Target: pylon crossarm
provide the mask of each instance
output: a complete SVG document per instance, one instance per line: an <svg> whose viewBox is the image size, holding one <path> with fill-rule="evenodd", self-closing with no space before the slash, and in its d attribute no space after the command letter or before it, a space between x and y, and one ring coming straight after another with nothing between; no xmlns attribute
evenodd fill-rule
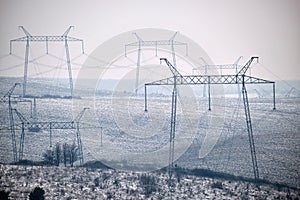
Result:
<svg viewBox="0 0 300 200"><path fill-rule="evenodd" d="M32 122L34 123L27 124L25 127L28 129L33 128L46 129L50 129L50 125L51 127L51 129L75 129L75 125L74 122Z"/></svg>
<svg viewBox="0 0 300 200"><path fill-rule="evenodd" d="M18 109L13 109L13 111L17 114L18 118L23 122L21 123L27 123L28 125L29 122L21 113L16 110Z"/></svg>
<svg viewBox="0 0 300 200"><path fill-rule="evenodd" d="M69 26L67 30L64 32L63 36L66 37L69 33L72 28L74 28L74 26Z"/></svg>
<svg viewBox="0 0 300 200"><path fill-rule="evenodd" d="M15 83L9 90L1 99L5 99L11 96L14 91L16 87L17 86L22 84L18 83Z"/></svg>
<svg viewBox="0 0 300 200"><path fill-rule="evenodd" d="M160 58L160 61L165 61L165 62L169 68L173 75L173 77L171 78L175 79L176 78L177 80L177 77L182 77L182 76L178 70L165 58Z"/></svg>
<svg viewBox="0 0 300 200"><path fill-rule="evenodd" d="M83 110L75 117L74 121L77 123L79 123L79 122L83 116L85 112L85 111L89 109L90 108L87 107L83 108Z"/></svg>
<svg viewBox="0 0 300 200"><path fill-rule="evenodd" d="M172 45L172 41L168 40L156 40L152 41L146 41L134 42L126 44L126 46L140 46L138 45L145 46L156 46L154 45L163 46ZM173 41L173 45L187 45L187 43L180 42L178 41Z"/></svg>
<svg viewBox="0 0 300 200"><path fill-rule="evenodd" d="M231 69L240 68L241 66L242 65L230 64L227 64L223 65L205 65L201 67L197 67L192 69L194 70L205 69L205 68L210 69Z"/></svg>
<svg viewBox="0 0 300 200"><path fill-rule="evenodd" d="M245 75L244 78L245 76L245 84L249 84L249 83L253 84L258 83L276 83L273 81L271 81L255 77Z"/></svg>
<svg viewBox="0 0 300 200"><path fill-rule="evenodd" d="M258 63L258 57L251 57L241 70L238 72L238 75L245 75L245 74L249 68L254 59L256 59Z"/></svg>
<svg viewBox="0 0 300 200"><path fill-rule="evenodd" d="M176 76L176 84L179 85L193 85L204 84L208 84L208 79L210 78L210 82L209 84L241 84L243 83L242 79L242 75L221 75L223 76L217 75L187 75L183 76L179 75L181 76ZM274 83L274 81L271 81L245 75L245 84L259 84ZM174 77L169 77L163 79L152 82L147 83L144 85L173 85L174 83Z"/></svg>
<svg viewBox="0 0 300 200"><path fill-rule="evenodd" d="M66 41L64 40L71 41L83 41L82 39L74 38L75 37L63 36L25 36L23 37L11 40L9 41L14 42L26 42L28 39L31 42L46 42L44 41L53 42Z"/></svg>

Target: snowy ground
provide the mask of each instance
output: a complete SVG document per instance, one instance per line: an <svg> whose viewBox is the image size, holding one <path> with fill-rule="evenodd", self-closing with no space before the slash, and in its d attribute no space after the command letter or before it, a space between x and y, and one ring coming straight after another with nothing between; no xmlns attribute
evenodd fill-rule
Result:
<svg viewBox="0 0 300 200"><path fill-rule="evenodd" d="M131 122L126 121L116 123L116 113L112 112L112 105L108 98L100 98L94 101L96 113L88 111L83 118L83 126L96 125L97 129L81 129L83 144L85 161L92 160L101 160L107 163L118 162L118 168L125 162L132 158L123 157L123 160L118 160L119 152L140 153L154 152L168 143L170 97L149 99L149 114L143 112L143 98L139 97L130 101L130 104L134 104L133 111L117 113L119 118L131 116ZM253 129L256 147L260 177L269 181L282 183L296 187L300 187L299 176L300 150L300 109L300 98L277 99L277 110L273 111L271 99L252 98L250 102ZM176 162L178 166L190 168L202 168L247 177L253 176L251 159L242 101L235 99L226 99L225 105L224 124L216 128L207 126L210 114L207 110L207 100L200 97L199 105L203 105L201 114L194 113L194 118L200 119L196 135L190 139L190 144L186 151L180 152L179 158ZM90 106L90 99L84 99L72 101L65 99L37 99L38 118L44 121L71 121L83 107ZM24 147L24 159L35 160L41 160L43 152L49 148L49 130L44 130L38 133L26 132ZM151 112L156 115L151 115L151 120L155 120L161 116L165 122L161 132L146 138L133 137L127 132L134 130L136 126L124 128L124 124L139 123L138 127L146 124ZM2 130L0 136L0 162L9 163L13 161L11 143L11 135L9 131ZM199 151L208 128L220 132L220 137L212 150L206 157L199 159ZM54 130L52 134L53 138L53 145L57 142L72 142L76 139L75 130ZM2 105L0 117L2 127L8 126L8 118L7 107ZM27 104L17 104L16 108L30 119ZM179 110L178 115L179 122L178 135L186 129L184 122L180 123L183 114ZM100 143L100 125L102 128L103 136L102 147ZM212 110L218 102L213 100L212 105ZM19 140L20 131L17 131L17 145ZM168 155L161 157L167 161ZM134 164L142 164L143 159ZM95 122L95 113L98 117ZM104 153L105 147L108 152ZM165 110L162 114L161 110Z"/></svg>
<svg viewBox="0 0 300 200"><path fill-rule="evenodd" d="M27 199L30 192L37 186L42 187L45 191L45 199L56 199L60 200L65 199L299 199L300 191L294 189L263 184L258 186L251 183L236 181L232 181L184 175L179 178L175 177L172 180L173 186L168 188L168 178L167 174L161 173L149 173L145 174L141 173L83 168L59 167L21 166L5 165L0 165L0 190L10 191L10 199ZM152 180L150 185L147 185L147 180L140 178L145 175L148 179Z"/></svg>
<svg viewBox="0 0 300 200"><path fill-rule="evenodd" d="M159 168L168 164L168 146L170 125L171 97L162 95L149 96L148 107L148 112L144 112L144 101L143 96L126 96L127 94L118 93L122 98L116 97L112 98L101 96L95 98L91 97L85 97L73 100L67 99L37 99L37 114L36 118L40 121L72 121L84 107L90 107L82 118L81 129L81 135L83 143L84 161L99 160L118 168L127 168L131 165L147 167L151 169ZM212 112L207 111L208 105L207 98L196 96L196 108L187 108L180 104L178 106L176 130L175 149L179 149L175 156L177 165L186 168L201 168L246 177L253 177L252 166L245 119L244 113L243 102L237 98L225 98L221 105L219 99L212 97ZM300 188L299 166L300 162L300 99L292 95L288 98L284 97L284 90L277 95L276 110L273 110L272 99L269 94L263 98L259 98L253 93L250 99L250 109L260 177L269 181L281 183ZM42 159L42 154L50 147L49 130L43 130L37 133L26 131L24 146L24 159L37 161ZM11 133L7 129L9 125L7 104L0 103L0 163L9 163L13 162ZM59 142L72 143L76 138L75 130L53 130L52 134L53 138L52 144ZM213 149L203 158L199 159L199 152L203 145L206 134L217 134L219 137ZM37 81L29 90L46 92L51 90L50 94L56 94L57 86L51 87ZM29 103L20 103L12 105L29 120L33 120L30 115ZM15 80L1 79L1 93L5 93ZM212 114L219 109L223 112L217 121L212 120ZM17 133L17 145L19 149L20 129ZM64 86L62 96L68 95L67 89ZM20 88L16 88L16 95L21 92ZM16 115L15 121L20 122ZM189 134L192 128L194 134ZM180 141L183 145L179 148ZM184 110L190 111L186 114Z"/></svg>

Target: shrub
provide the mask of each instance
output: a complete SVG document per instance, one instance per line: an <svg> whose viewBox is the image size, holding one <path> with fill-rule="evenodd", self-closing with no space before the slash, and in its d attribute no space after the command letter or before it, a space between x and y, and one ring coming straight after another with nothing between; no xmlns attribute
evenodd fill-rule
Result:
<svg viewBox="0 0 300 200"><path fill-rule="evenodd" d="M33 191L31 193L30 191L29 199L32 200L42 200L46 199L44 197L45 192L42 188L38 187L35 187Z"/></svg>
<svg viewBox="0 0 300 200"><path fill-rule="evenodd" d="M94 183L96 187L99 187L100 183L100 181L98 177L94 179Z"/></svg>
<svg viewBox="0 0 300 200"><path fill-rule="evenodd" d="M54 159L53 151L52 150L48 150L44 153L43 154L43 161L44 161L46 165L53 165Z"/></svg>
<svg viewBox="0 0 300 200"><path fill-rule="evenodd" d="M156 180L155 177L144 174L140 176L139 180L141 185L144 189L146 197L147 196L149 196L152 192L156 192L157 190Z"/></svg>
<svg viewBox="0 0 300 200"><path fill-rule="evenodd" d="M1 190L0 193L0 199L3 200L8 200L9 198L8 199L9 195L10 192L8 192Z"/></svg>
<svg viewBox="0 0 300 200"><path fill-rule="evenodd" d="M211 187L214 188L223 189L223 187L222 182L217 181L217 182L212 183Z"/></svg>

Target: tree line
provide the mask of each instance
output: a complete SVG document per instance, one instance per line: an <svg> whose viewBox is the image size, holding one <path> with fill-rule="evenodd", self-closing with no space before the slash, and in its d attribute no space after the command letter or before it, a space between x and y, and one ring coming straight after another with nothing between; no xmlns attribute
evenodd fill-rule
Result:
<svg viewBox="0 0 300 200"><path fill-rule="evenodd" d="M66 167L68 165L72 167L73 167L74 162L78 160L78 149L74 141L72 144L64 143L62 144L58 142L56 144L54 149L46 150L45 154L44 152L43 155L43 159L46 164L50 165L54 165L58 166L61 164L62 164Z"/></svg>

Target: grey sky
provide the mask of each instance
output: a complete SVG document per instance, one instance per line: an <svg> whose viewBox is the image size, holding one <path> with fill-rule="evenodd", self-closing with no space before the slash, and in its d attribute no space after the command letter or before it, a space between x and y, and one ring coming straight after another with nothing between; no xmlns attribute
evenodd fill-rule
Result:
<svg viewBox="0 0 300 200"><path fill-rule="evenodd" d="M252 55L260 55L262 65L272 72L265 70L258 70L258 76L273 79L299 79L300 72L299 68L300 48L300 0L255 0L251 1L239 0L213 0L205 1L199 0L171 1L154 0L150 1L142 0L101 0L97 1L69 0L65 1L57 0L29 0L25 1L19 0L0 0L0 57L9 53L9 40L23 36L21 31L16 28L20 25L25 26L32 35L62 34L69 25L74 25L75 29L70 35L84 39L86 52L89 53L104 41L120 33L140 28L160 28L178 31L194 40L206 51L215 64L231 63L242 55L244 64ZM22 67L13 72L18 76L22 76ZM0 68L7 67L2 64ZM0 75L6 74L0 71Z"/></svg>

